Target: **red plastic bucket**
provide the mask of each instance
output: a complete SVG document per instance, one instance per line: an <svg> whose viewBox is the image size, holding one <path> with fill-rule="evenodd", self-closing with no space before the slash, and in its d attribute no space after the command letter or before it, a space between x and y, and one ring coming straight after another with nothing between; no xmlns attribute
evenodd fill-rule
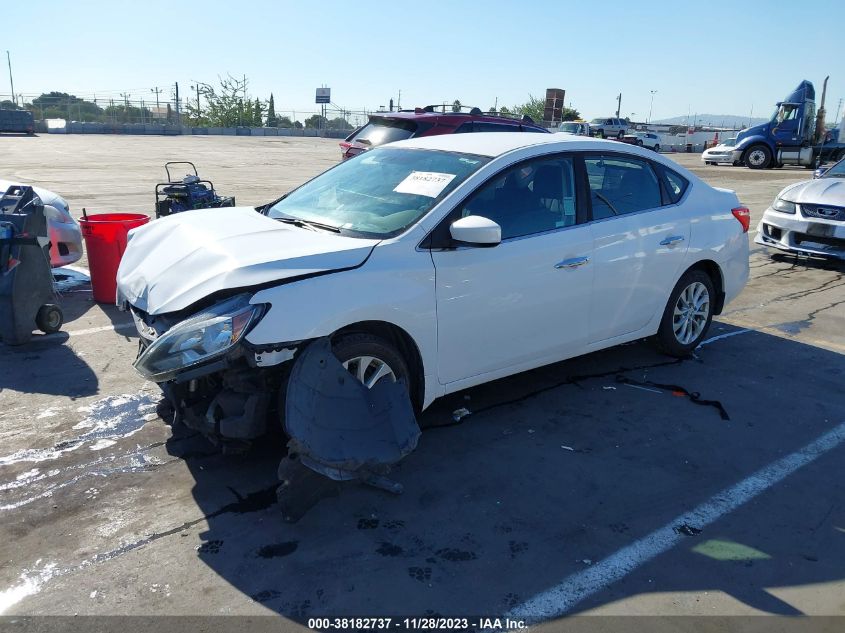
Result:
<svg viewBox="0 0 845 633"><path fill-rule="evenodd" d="M151 219L144 214L112 213L88 215L78 220L85 240L94 301L113 304L116 299L116 277L119 264L127 244L127 235L129 230L147 223Z"/></svg>

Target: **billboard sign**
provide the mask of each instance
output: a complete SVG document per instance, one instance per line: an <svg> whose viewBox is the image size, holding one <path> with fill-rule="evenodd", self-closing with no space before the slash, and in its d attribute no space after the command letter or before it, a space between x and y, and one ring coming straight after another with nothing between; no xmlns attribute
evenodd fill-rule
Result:
<svg viewBox="0 0 845 633"><path fill-rule="evenodd" d="M316 104L328 104L331 102L330 95L330 88L316 88Z"/></svg>
<svg viewBox="0 0 845 633"><path fill-rule="evenodd" d="M564 105L565 90L552 88L546 89L546 95L544 111L544 121L551 122L559 122L562 118L562 109Z"/></svg>

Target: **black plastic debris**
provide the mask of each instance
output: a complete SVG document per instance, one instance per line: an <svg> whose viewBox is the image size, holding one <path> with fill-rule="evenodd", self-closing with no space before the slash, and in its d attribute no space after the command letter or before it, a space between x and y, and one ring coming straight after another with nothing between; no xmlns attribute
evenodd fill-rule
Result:
<svg viewBox="0 0 845 633"><path fill-rule="evenodd" d="M681 386L669 384L662 384L649 381L639 381L631 379L621 375L616 375L617 382L631 386L646 388L651 387L659 390L666 391L675 396L688 398L693 404L715 408L718 412L722 420L730 421L730 417L727 411L721 402L717 400L712 400L702 399L700 392L691 392Z"/></svg>
<svg viewBox="0 0 845 633"><path fill-rule="evenodd" d="M676 533L687 536L695 536L701 533L702 530L686 523L680 525L673 528Z"/></svg>
<svg viewBox="0 0 845 633"><path fill-rule="evenodd" d="M391 467L416 448L420 433L407 388L402 382L381 380L369 390L346 370L332 352L329 340L324 338L310 344L296 360L292 368L286 395L285 426L290 439L288 446L291 454L312 470L338 481L354 479L397 493L402 491L401 485L386 479Z"/></svg>

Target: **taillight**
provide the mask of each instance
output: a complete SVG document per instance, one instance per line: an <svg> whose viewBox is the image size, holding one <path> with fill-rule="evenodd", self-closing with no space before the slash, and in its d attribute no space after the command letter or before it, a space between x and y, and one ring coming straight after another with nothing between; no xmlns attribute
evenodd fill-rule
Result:
<svg viewBox="0 0 845 633"><path fill-rule="evenodd" d="M750 212L748 208L742 207L732 209L733 216L742 224L743 233L745 233L749 230L750 222Z"/></svg>

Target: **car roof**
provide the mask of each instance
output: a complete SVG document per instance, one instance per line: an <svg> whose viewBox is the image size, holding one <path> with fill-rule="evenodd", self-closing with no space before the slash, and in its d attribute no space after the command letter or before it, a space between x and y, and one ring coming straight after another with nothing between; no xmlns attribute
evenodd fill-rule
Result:
<svg viewBox="0 0 845 633"><path fill-rule="evenodd" d="M399 147L429 149L457 152L494 157L522 148L540 145L562 145L561 150L620 150L629 152L631 147L614 141L589 138L562 133L556 133L547 135L529 132L480 132L482 133L444 135L413 138L392 143L388 147Z"/></svg>
<svg viewBox="0 0 845 633"><path fill-rule="evenodd" d="M376 112L369 115L369 120L404 120L415 121L429 119L438 119L456 123L466 121L479 121L500 123L517 126L521 125L544 129L532 120L526 120L516 115L500 115L488 113L424 111L420 109L412 111L408 110L389 112Z"/></svg>

